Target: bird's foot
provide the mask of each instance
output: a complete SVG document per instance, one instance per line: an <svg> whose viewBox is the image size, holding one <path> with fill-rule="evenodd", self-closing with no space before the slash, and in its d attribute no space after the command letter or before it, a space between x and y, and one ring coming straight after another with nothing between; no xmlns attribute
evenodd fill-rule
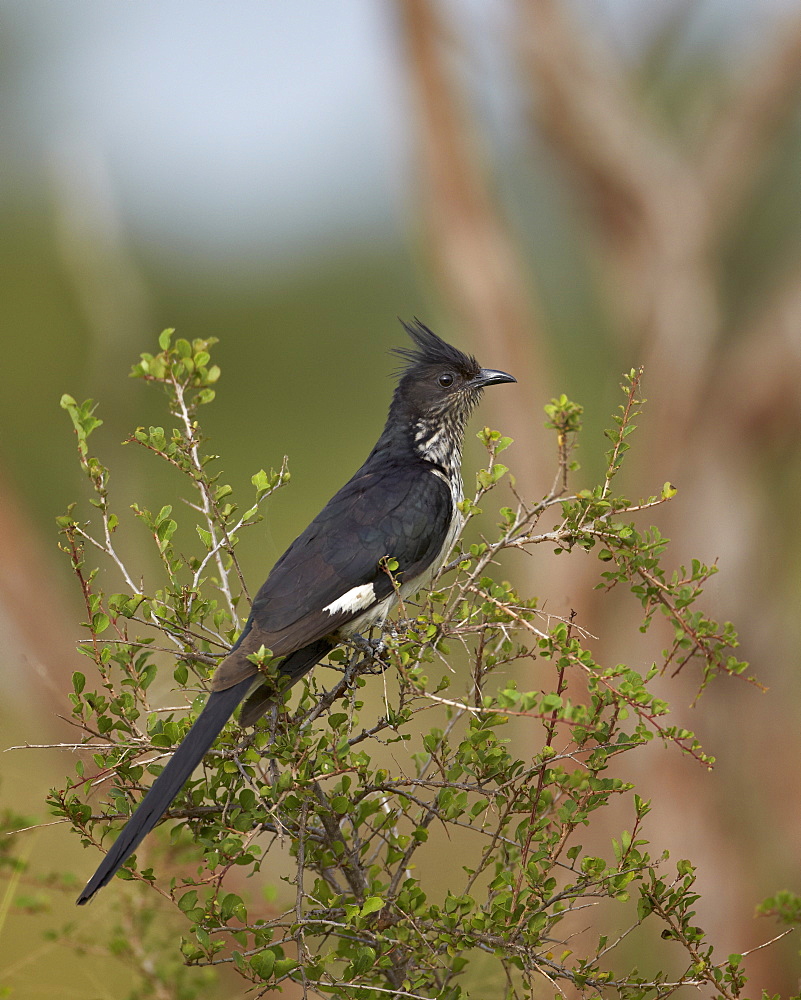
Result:
<svg viewBox="0 0 801 1000"><path fill-rule="evenodd" d="M359 634L353 634L349 639L349 643L359 652L366 656L373 657L380 654L384 645L382 640L371 640Z"/></svg>
<svg viewBox="0 0 801 1000"><path fill-rule="evenodd" d="M371 640L357 633L349 637L349 642L355 650L370 661L370 665L364 669L364 673L381 673L385 671L388 664L385 658L386 646L383 639Z"/></svg>

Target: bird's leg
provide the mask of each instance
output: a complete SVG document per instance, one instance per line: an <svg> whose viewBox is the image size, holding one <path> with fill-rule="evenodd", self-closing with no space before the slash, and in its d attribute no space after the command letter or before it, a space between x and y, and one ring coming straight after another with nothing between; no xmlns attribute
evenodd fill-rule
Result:
<svg viewBox="0 0 801 1000"><path fill-rule="evenodd" d="M374 639L369 639L355 632L348 640L356 651L366 657L370 664L365 667L364 673L381 673L385 671L388 665L385 657L386 645L382 638Z"/></svg>
<svg viewBox="0 0 801 1000"><path fill-rule="evenodd" d="M358 633L355 633L348 637L348 641L354 650L370 660L374 659L379 651L377 643Z"/></svg>

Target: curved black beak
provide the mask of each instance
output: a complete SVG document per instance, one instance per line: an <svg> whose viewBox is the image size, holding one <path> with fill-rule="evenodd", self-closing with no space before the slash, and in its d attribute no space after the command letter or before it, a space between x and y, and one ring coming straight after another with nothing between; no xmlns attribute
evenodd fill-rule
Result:
<svg viewBox="0 0 801 1000"><path fill-rule="evenodd" d="M513 383L518 381L515 377L502 371L489 369L481 369L477 376L470 380L469 384L473 387L482 388L489 385L504 383Z"/></svg>

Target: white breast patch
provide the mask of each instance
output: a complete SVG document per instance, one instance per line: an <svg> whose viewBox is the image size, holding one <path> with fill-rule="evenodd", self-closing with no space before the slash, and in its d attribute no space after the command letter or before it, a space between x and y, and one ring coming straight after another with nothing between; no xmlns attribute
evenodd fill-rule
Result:
<svg viewBox="0 0 801 1000"><path fill-rule="evenodd" d="M322 609L332 616L341 612L357 612L367 607L375 601L375 592L372 582L351 589L336 600Z"/></svg>

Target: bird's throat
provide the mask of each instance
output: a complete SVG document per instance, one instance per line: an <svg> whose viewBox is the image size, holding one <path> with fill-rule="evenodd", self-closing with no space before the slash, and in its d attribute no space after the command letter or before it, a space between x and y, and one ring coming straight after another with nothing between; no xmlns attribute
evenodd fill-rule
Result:
<svg viewBox="0 0 801 1000"><path fill-rule="evenodd" d="M450 481L461 478L461 454L464 435L464 421L456 417L450 420L439 417L435 420L418 419L412 427L414 450L421 458L442 470Z"/></svg>

